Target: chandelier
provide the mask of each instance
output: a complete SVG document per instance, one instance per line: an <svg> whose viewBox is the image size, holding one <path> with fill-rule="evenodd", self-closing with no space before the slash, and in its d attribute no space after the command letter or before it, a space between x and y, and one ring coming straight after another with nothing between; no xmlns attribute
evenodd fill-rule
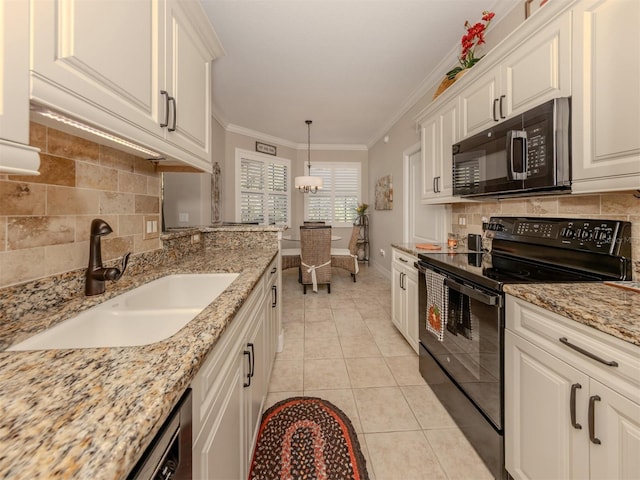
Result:
<svg viewBox="0 0 640 480"><path fill-rule="evenodd" d="M308 164L309 176L299 176L295 177L294 183L296 188L302 193L317 193L317 191L323 188L323 181L321 177L311 176L310 151L310 126L312 122L311 120L306 120L305 122L308 128Z"/></svg>

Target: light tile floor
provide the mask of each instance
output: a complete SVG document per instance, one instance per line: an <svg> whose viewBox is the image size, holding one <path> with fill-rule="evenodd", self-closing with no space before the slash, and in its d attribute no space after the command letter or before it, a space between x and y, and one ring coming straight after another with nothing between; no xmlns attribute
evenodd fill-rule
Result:
<svg viewBox="0 0 640 480"><path fill-rule="evenodd" d="M323 285L316 294L309 289L305 296L297 280L297 270L290 269L283 271L282 314L284 333L284 350L277 354L270 382L266 408L279 400L292 396L317 396L332 402L349 416L357 433L367 461L367 466L371 480L456 479L491 479L491 475L420 375L418 369L418 357L391 322L391 281L372 267L363 266L355 284L347 272L336 268L332 273L331 295Z"/></svg>

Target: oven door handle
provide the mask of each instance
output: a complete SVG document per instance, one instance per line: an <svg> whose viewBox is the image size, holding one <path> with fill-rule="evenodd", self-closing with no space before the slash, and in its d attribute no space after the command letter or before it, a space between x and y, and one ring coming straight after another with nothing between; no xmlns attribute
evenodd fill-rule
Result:
<svg viewBox="0 0 640 480"><path fill-rule="evenodd" d="M501 306L501 297L497 295L490 295L482 292L473 288L466 286L454 281L449 278L446 278L444 284L449 288L469 297L479 301L487 305L492 306Z"/></svg>

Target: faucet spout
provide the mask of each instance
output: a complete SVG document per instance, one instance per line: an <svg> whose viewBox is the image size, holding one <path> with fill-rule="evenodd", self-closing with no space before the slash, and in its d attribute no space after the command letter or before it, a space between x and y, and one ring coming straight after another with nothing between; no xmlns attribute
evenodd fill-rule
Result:
<svg viewBox="0 0 640 480"><path fill-rule="evenodd" d="M115 268L104 268L102 262L100 237L109 234L113 232L112 228L102 219L94 219L91 224L90 237L90 242L89 265L85 275L86 280L85 287L85 295L90 296L104 293L106 280L117 281L123 274L127 266L130 253L128 253L123 257L121 269Z"/></svg>

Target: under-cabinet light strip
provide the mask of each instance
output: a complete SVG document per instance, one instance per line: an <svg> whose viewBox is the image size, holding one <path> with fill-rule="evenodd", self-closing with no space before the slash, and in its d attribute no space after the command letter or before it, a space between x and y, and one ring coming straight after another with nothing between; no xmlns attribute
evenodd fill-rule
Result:
<svg viewBox="0 0 640 480"><path fill-rule="evenodd" d="M136 144L81 122L53 111L32 106L32 110L38 114L48 118L83 131L97 136L148 155L154 159L161 159L163 156L159 153Z"/></svg>

